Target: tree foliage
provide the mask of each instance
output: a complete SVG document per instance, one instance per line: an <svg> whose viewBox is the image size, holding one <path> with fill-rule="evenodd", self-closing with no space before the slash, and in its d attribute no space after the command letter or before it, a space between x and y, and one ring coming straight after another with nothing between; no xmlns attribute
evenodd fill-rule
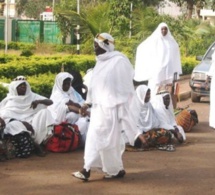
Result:
<svg viewBox="0 0 215 195"><path fill-rule="evenodd" d="M17 0L16 9L17 9L18 15L24 14L28 17L31 18L38 19L40 18L40 14L45 11L45 7L48 6L52 6L52 0Z"/></svg>

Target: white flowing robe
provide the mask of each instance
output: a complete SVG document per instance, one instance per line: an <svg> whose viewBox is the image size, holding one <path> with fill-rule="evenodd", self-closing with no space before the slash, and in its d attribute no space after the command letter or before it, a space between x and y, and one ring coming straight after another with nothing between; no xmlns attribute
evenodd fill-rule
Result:
<svg viewBox="0 0 215 195"><path fill-rule="evenodd" d="M215 89L214 91L215 87L215 51L212 55L212 63L210 69L208 73L209 74L207 75L212 77L211 81L210 90L210 105L209 122L209 126L213 128L215 128Z"/></svg>
<svg viewBox="0 0 215 195"><path fill-rule="evenodd" d="M156 95L152 102L152 106L153 106L156 113L160 121L160 126L158 127L168 130L176 129L173 127L176 126L181 134L182 134L183 140L186 140L186 136L184 131L182 127L178 125L177 124L175 118L174 111L172 103L170 94L168 93L164 93L162 94ZM166 108L163 101L163 97L168 94L170 97L170 104L166 110Z"/></svg>
<svg viewBox="0 0 215 195"><path fill-rule="evenodd" d="M134 80L139 81L144 81L148 80L148 85L151 90L151 97L153 98L156 93L159 86L168 84L172 83L174 74L176 72L178 77L181 73L182 75L182 70L181 66L179 46L173 37L168 27L165 23L161 23L153 33L144 41L137 47L136 55L135 68L135 75ZM161 27L167 27L168 31L167 35L164 37L161 33Z"/></svg>
<svg viewBox="0 0 215 195"><path fill-rule="evenodd" d="M139 112L138 122L137 125L140 132L141 133L147 132L148 131L154 128L158 128L160 123L158 119L158 117L153 107L152 106L150 101L146 103L145 102L145 97L148 90L149 89L148 86L144 85L141 85L137 87L136 91L139 103L139 108L141 109L137 112Z"/></svg>
<svg viewBox="0 0 215 195"><path fill-rule="evenodd" d="M30 133L26 128L21 121L25 121L32 125L35 132L32 136L37 144L39 144L52 134L51 127L54 123L54 119L52 117L51 113L44 104L39 104L35 109L31 108L32 102L36 100L43 100L47 98L32 92L30 86L27 81L21 80L17 81L12 81L9 86L9 92L6 98L1 101L0 106L0 116L5 120L6 124L4 131L5 134L15 135L25 131ZM17 86L24 82L25 82L27 86L26 95L17 95ZM16 119L11 122L8 122L12 119Z"/></svg>
<svg viewBox="0 0 215 195"><path fill-rule="evenodd" d="M79 128L82 138L82 144L84 144L86 137L89 121L87 117L82 117L78 114L71 112L68 110L68 106L65 104L70 100L83 106L84 100L78 92L71 86L69 90L67 92L63 91L62 87L63 85L63 81L67 78L71 78L71 80L74 79L72 75L66 72L61 72L56 76L55 81L50 98L53 102L53 103L49 108L51 111L56 122L56 124L59 124L63 122L68 122L72 124L76 124Z"/></svg>
<svg viewBox="0 0 215 195"><path fill-rule="evenodd" d="M117 51L112 51L98 56L96 65L93 70L88 92L86 102L92 103L90 123L86 141L84 158L85 162L84 167L87 171L94 167L102 168L103 171L109 174L114 175L118 174L119 171L123 169L122 154L124 152L125 144L122 138L122 131L123 129L131 145L134 145L135 138L139 135L134 116L130 113L133 112L130 102L131 103L135 94L133 83L133 75L134 75L132 66L129 61L124 55Z"/></svg>

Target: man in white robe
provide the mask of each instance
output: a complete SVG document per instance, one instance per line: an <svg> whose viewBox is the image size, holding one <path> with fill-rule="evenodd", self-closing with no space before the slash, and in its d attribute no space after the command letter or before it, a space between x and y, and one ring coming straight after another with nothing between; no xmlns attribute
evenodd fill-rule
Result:
<svg viewBox="0 0 215 195"><path fill-rule="evenodd" d="M134 80L139 82L144 81L148 81L148 85L151 90L151 95L152 99L156 94L160 86L164 86L168 84L172 84L174 77L174 73L177 73L177 80L180 74L182 74L182 70L181 66L179 46L173 37L166 23L160 23L159 25L153 33L137 47L136 55L135 68L135 75Z"/></svg>
<svg viewBox="0 0 215 195"><path fill-rule="evenodd" d="M124 152L125 144L122 138L122 130L124 130L126 135L128 138L131 145L134 145L134 141L138 136L145 144L145 139L138 131L135 120L132 116L133 111L130 107L130 104L133 99L135 92L133 84L133 75L134 75L132 66L128 58L118 51L114 51L114 40L112 36L107 33L101 33L103 34L98 34L94 40L94 44L97 62L93 70L86 101L87 103L92 105L91 110L91 115L85 148L84 161L84 166L82 171L74 172L73 176L79 179L86 180L90 177L90 172L91 168L102 168L102 171L106 174L105 178L119 177L123 177L125 173L122 160L122 153ZM86 109L83 107L82 112Z"/></svg>

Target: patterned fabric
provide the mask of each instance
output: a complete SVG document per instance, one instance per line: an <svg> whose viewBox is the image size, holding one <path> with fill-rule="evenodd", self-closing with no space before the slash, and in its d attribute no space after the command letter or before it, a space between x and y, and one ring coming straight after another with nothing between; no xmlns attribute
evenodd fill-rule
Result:
<svg viewBox="0 0 215 195"><path fill-rule="evenodd" d="M5 141L6 139L8 143L9 141L15 148L15 156L19 158L25 158L29 157L34 149L34 144L32 139L28 133L26 132L24 132L13 136L8 134L9 135L5 135ZM9 149L9 144L8 147Z"/></svg>
<svg viewBox="0 0 215 195"><path fill-rule="evenodd" d="M156 147L158 146L170 144L172 141L172 139L173 137L171 132L162 128L155 128L157 129L153 129L143 133L145 137L145 138L148 142L149 147ZM141 142L138 138L135 142L135 147L140 148L142 148L143 147Z"/></svg>
<svg viewBox="0 0 215 195"><path fill-rule="evenodd" d="M144 134L147 140L148 140L149 146L151 146L156 147L154 146L169 144L171 141L172 137L172 133L169 131L162 128L158 128L160 129L153 129L145 133Z"/></svg>

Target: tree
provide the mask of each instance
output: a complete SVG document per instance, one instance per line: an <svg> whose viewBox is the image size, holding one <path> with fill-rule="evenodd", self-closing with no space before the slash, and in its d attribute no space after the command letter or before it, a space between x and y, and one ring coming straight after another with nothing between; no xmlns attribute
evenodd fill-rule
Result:
<svg viewBox="0 0 215 195"><path fill-rule="evenodd" d="M45 9L46 6L51 6L52 4L52 0L18 0L16 6L16 10L17 8L18 15L24 14L28 17L30 18L39 19L40 17L40 13L42 13Z"/></svg>
<svg viewBox="0 0 215 195"><path fill-rule="evenodd" d="M198 6L197 7L199 6L199 8L202 8L204 4L209 4L213 10L215 7L215 0L169 0L172 2L177 3L177 5L181 6L185 4L186 4L187 8L187 19L188 19L192 18L192 14L193 12L194 6Z"/></svg>

